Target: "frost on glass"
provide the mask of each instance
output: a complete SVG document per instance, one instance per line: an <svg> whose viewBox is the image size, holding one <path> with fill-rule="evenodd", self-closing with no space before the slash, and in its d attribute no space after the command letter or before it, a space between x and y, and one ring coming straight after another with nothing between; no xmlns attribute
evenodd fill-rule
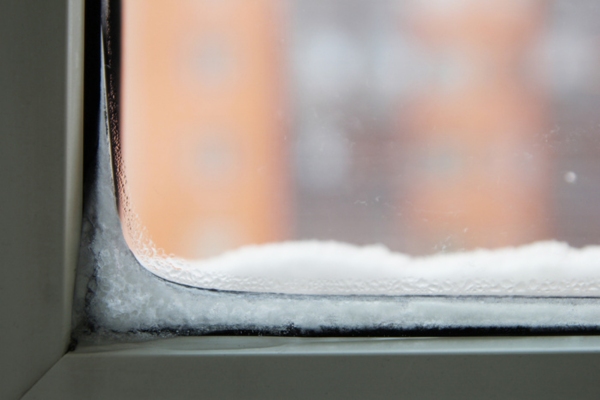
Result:
<svg viewBox="0 0 600 400"><path fill-rule="evenodd" d="M533 0L478 1L302 0L155 1L124 0L122 93L120 131L119 210L106 188L113 188L108 146L102 151L96 205L89 211L88 284L81 285L82 309L96 325L117 331L183 328L206 332L228 329L420 329L452 327L597 327L600 315L595 301L600 289L600 161L600 74L600 10L593 1Z"/></svg>

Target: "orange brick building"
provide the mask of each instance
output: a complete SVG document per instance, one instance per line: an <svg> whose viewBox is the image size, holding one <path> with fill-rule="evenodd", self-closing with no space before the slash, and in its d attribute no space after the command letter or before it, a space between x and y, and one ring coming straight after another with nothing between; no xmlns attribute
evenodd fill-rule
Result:
<svg viewBox="0 0 600 400"><path fill-rule="evenodd" d="M424 253L439 251L524 244L548 236L550 226L546 218L549 196L549 155L539 144L539 134L546 128L545 111L546 100L539 87L532 86L530 77L524 76L527 59L543 26L545 2L465 2L465 6L441 13L418 3L411 11L411 29L432 59L430 77L415 95L407 112L401 113L400 131L409 132L404 139L407 150L403 164L409 178L401 183L399 196L406 199L403 231L407 239L406 247Z"/></svg>
<svg viewBox="0 0 600 400"><path fill-rule="evenodd" d="M286 108L283 98L281 56L278 42L279 0L202 1L186 0L173 3L167 1L125 0L123 4L123 113L121 131L130 202L149 238L165 252L188 258L204 257L245 244L280 240L286 234L288 210L284 187L287 183L286 152L283 133Z"/></svg>

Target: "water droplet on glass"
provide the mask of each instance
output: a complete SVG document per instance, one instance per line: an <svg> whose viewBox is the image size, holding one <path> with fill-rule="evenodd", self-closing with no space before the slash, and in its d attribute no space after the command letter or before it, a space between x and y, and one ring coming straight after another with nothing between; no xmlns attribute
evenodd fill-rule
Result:
<svg viewBox="0 0 600 400"><path fill-rule="evenodd" d="M568 171L570 172L565 173L564 178L565 181L572 184L576 182L577 180L577 175L572 171Z"/></svg>

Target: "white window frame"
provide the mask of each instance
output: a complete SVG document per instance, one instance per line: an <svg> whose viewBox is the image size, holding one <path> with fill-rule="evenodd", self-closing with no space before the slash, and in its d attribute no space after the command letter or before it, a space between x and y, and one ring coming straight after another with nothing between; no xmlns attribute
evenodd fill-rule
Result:
<svg viewBox="0 0 600 400"><path fill-rule="evenodd" d="M180 338L139 343L82 346L69 353L71 308L81 215L83 71L83 0L10 0L0 2L0 105L3 113L0 119L0 182L1 186L0 279L0 399L185 398L379 398L438 399L442 398L515 399L600 399L600 336L433 338L327 338L209 337Z"/></svg>

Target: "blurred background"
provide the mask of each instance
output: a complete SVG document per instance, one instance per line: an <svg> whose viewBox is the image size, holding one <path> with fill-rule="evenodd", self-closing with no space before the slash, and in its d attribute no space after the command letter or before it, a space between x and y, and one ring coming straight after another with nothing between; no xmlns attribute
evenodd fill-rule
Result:
<svg viewBox="0 0 600 400"><path fill-rule="evenodd" d="M557 239L578 246L600 243L600 3L594 0L254 0L123 0L122 140L129 203L149 239L168 254L190 259L212 256L243 245L307 239L336 240L360 245L381 243L393 250L417 255L524 244L540 240Z"/></svg>

